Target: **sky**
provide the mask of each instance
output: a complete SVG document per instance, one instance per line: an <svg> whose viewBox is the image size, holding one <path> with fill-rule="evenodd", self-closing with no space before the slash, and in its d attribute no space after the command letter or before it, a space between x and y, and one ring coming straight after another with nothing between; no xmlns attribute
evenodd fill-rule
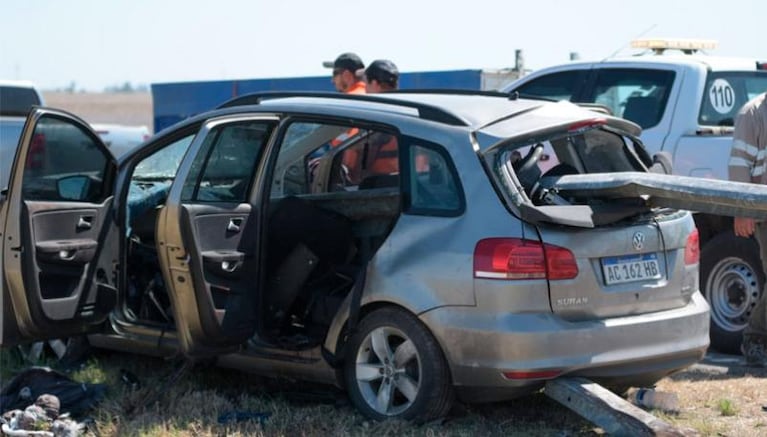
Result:
<svg viewBox="0 0 767 437"><path fill-rule="evenodd" d="M616 53L631 54L629 42L638 36L716 39L720 46L708 53L725 56L743 56L767 61L767 0L578 0L503 0L341 0L0 0L0 79L30 80L45 90L74 86L79 90L97 91L129 82L135 86L166 82L330 75L321 63L349 50L356 53L367 63L380 57L394 61L402 72L514 67L515 50L522 50L525 69L537 69L569 61L570 52L577 52L583 60L603 59Z"/></svg>

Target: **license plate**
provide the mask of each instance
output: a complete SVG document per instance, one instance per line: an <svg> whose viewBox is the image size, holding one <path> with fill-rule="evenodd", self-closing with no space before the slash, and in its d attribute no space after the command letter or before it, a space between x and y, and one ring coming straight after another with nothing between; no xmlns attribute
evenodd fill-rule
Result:
<svg viewBox="0 0 767 437"><path fill-rule="evenodd" d="M608 285L638 281L653 279L657 279L661 277L657 256L654 252L646 254L615 257L602 258L602 267L605 283Z"/></svg>

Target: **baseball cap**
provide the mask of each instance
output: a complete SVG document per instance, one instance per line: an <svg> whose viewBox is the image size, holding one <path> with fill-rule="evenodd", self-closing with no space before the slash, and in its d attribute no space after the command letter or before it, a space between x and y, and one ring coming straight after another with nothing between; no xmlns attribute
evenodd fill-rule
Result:
<svg viewBox="0 0 767 437"><path fill-rule="evenodd" d="M368 80L375 80L383 83L396 84L399 77L399 72L397 67L392 61L384 59L380 59L372 62L363 72Z"/></svg>
<svg viewBox="0 0 767 437"><path fill-rule="evenodd" d="M335 61L327 61L323 62L323 67L344 70L350 70L351 72L355 72L360 69L364 69L364 64L360 58L355 53L347 52L348 53L343 53L336 58Z"/></svg>

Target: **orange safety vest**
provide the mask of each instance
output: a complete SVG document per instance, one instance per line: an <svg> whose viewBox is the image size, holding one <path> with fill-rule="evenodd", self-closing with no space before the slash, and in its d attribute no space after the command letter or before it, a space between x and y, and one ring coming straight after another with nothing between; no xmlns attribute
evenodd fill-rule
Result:
<svg viewBox="0 0 767 437"><path fill-rule="evenodd" d="M366 94L366 86L364 81L356 81L348 91L346 91L346 94Z"/></svg>
<svg viewBox="0 0 767 437"><path fill-rule="evenodd" d="M389 174L398 173L398 145L396 137L392 135L386 135L385 141L381 143L372 145L368 153L366 165L367 172L371 174Z"/></svg>

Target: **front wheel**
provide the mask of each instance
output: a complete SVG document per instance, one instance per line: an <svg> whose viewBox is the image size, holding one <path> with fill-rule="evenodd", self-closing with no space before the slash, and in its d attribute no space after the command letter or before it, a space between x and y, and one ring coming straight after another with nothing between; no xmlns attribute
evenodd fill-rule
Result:
<svg viewBox="0 0 767 437"><path fill-rule="evenodd" d="M739 354L742 335L752 311L756 305L762 292L765 279L760 258L758 245L755 240L737 237L731 231L716 236L706 244L701 252L701 285L705 297L711 307L711 319L710 330L711 346L721 352Z"/></svg>
<svg viewBox="0 0 767 437"><path fill-rule="evenodd" d="M403 310L395 308L384 308L371 313L362 320L356 332L349 341L344 371L344 377L351 401L365 416L375 420L396 419L426 421L446 415L452 405L454 394L448 367L440 347L432 335L415 316Z"/></svg>

